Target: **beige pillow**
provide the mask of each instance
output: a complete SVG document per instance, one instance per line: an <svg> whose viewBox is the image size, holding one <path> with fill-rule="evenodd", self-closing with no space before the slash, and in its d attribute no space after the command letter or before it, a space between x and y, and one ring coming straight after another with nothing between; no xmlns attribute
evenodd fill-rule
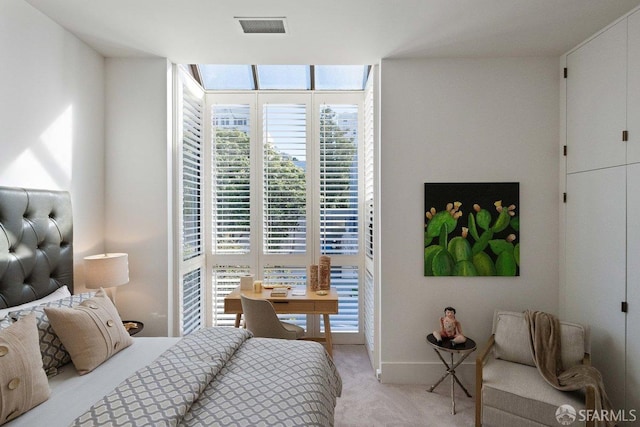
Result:
<svg viewBox="0 0 640 427"><path fill-rule="evenodd" d="M42 365L35 315L28 315L0 331L0 425L40 404L49 398L50 392L47 377Z"/></svg>
<svg viewBox="0 0 640 427"><path fill-rule="evenodd" d="M79 374L83 375L91 371L113 355L132 344L133 341L124 327L117 310L102 288L94 297L84 301L72 308L57 307L48 307L44 309L54 330L71 356L71 359Z"/></svg>
<svg viewBox="0 0 640 427"><path fill-rule="evenodd" d="M499 312L496 319L497 323L495 327L495 344L494 349L496 358L527 365L535 366L529 342L529 334L526 320L523 313L513 312Z"/></svg>

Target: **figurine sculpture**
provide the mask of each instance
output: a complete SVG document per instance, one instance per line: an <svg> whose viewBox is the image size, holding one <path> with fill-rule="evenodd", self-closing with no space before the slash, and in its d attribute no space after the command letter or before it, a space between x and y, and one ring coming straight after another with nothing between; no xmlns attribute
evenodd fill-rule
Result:
<svg viewBox="0 0 640 427"><path fill-rule="evenodd" d="M455 313L456 315L456 310L452 307L446 307L444 310L444 316L440 318L440 329L433 332L433 334L439 344L446 338L451 339L452 344L461 344L466 342L466 338L463 334L460 322L456 320Z"/></svg>

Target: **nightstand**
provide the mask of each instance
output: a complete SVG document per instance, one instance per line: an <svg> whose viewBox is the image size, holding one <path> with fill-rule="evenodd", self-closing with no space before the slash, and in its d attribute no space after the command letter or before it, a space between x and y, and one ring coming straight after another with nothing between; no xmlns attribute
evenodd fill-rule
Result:
<svg viewBox="0 0 640 427"><path fill-rule="evenodd" d="M123 324L125 328L129 334L131 336L135 335L142 331L144 327L144 325L142 322L133 320L123 320Z"/></svg>

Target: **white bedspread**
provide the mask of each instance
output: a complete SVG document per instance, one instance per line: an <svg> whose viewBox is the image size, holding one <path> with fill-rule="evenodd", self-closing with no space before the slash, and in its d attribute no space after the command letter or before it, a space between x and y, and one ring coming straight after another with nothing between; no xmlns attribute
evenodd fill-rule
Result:
<svg viewBox="0 0 640 427"><path fill-rule="evenodd" d="M44 425L48 427L69 426L74 420L105 395L111 391L123 381L139 369L149 364L172 345L178 342L181 338L134 337L134 343L129 347L118 353L90 373L80 377L72 364L66 365L60 369L59 374L49 379L49 384L52 392L50 398L37 407L6 424L7 427L31 427Z"/></svg>

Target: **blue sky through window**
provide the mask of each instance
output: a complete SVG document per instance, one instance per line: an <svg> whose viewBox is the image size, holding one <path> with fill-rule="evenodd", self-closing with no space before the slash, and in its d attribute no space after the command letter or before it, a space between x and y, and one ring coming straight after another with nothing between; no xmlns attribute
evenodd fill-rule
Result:
<svg viewBox="0 0 640 427"><path fill-rule="evenodd" d="M315 65L315 86L316 90L363 90L368 72L368 67L364 67L359 65Z"/></svg>
<svg viewBox="0 0 640 427"><path fill-rule="evenodd" d="M203 87L208 90L346 90L363 90L369 71L369 65L318 65L314 66L306 65L255 65L257 81L254 81L253 65L225 65L199 64L198 67L202 80ZM311 75L313 69L314 76Z"/></svg>
<svg viewBox="0 0 640 427"><path fill-rule="evenodd" d="M198 66L202 77L202 83L205 89L230 90L255 90L252 70L250 65L219 65L203 64Z"/></svg>
<svg viewBox="0 0 640 427"><path fill-rule="evenodd" d="M257 65L258 82L260 89L271 90L307 90L311 88L310 71L310 67L303 65Z"/></svg>

